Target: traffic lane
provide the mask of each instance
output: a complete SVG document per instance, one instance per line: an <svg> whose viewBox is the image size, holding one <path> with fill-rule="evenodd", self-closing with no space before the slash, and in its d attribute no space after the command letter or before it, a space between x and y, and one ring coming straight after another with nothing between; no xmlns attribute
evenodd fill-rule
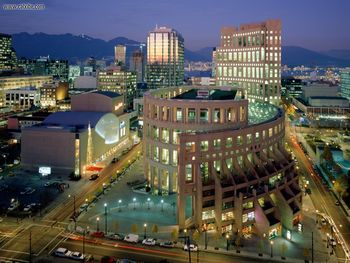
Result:
<svg viewBox="0 0 350 263"><path fill-rule="evenodd" d="M292 144L294 147L294 151L296 156L299 160L301 164L300 168L306 172L305 175L310 181L310 188L312 191L311 198L314 204L316 209L326 214L330 215L334 223L337 227L341 225L346 225L345 229L342 228L341 234L345 242L349 245L349 234L342 234L345 233L349 233L349 230L346 216L342 210L334 204L334 198L327 189L325 190L324 186L321 182L321 180L313 169L311 164L305 154L301 149L299 145L292 139ZM336 254L342 257L345 256L344 252L340 245L334 248Z"/></svg>
<svg viewBox="0 0 350 263"><path fill-rule="evenodd" d="M171 263L184 262L188 262L188 252L177 248L169 249L165 249L158 247L150 247L135 245L135 246L124 243L117 243L116 247L103 244L85 244L85 253L92 255L95 259L99 259L103 256L113 256L117 258L125 258L141 262L150 263L158 262L166 258ZM274 262L270 259L247 258L240 256L228 255L216 253L209 253L204 251L200 251L198 261L206 263L229 263L233 262L242 263L246 263L255 261L262 262ZM83 248L82 241L68 240L59 245L73 251L78 251L82 252ZM193 262L197 261L197 252L191 252L191 258Z"/></svg>

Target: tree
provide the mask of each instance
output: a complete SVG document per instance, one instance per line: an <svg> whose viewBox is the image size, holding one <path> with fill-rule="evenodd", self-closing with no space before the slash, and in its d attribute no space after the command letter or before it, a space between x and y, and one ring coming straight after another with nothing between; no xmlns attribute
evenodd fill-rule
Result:
<svg viewBox="0 0 350 263"><path fill-rule="evenodd" d="M333 186L335 191L341 196L343 196L345 194L346 190L349 186L349 182L348 177L344 174L340 174L335 181Z"/></svg>
<svg viewBox="0 0 350 263"><path fill-rule="evenodd" d="M178 238L179 233L177 229L174 228L172 232L171 233L171 238L174 243Z"/></svg>
<svg viewBox="0 0 350 263"><path fill-rule="evenodd" d="M200 237L201 236L199 231L197 230L195 230L192 235L192 239L197 243L199 243Z"/></svg>
<svg viewBox="0 0 350 263"><path fill-rule="evenodd" d="M281 257L285 257L286 252L288 248L285 242L284 241L281 245L280 250L281 248Z"/></svg>
<svg viewBox="0 0 350 263"><path fill-rule="evenodd" d="M132 224L131 227L131 232L135 234L138 232L138 228L136 224Z"/></svg>
<svg viewBox="0 0 350 263"><path fill-rule="evenodd" d="M328 145L325 145L323 152L321 156L321 158L322 158L327 162L330 164L333 164L334 162L333 156L330 148Z"/></svg>
<svg viewBox="0 0 350 263"><path fill-rule="evenodd" d="M114 224L114 229L116 233L119 231L119 223L117 220Z"/></svg>
<svg viewBox="0 0 350 263"><path fill-rule="evenodd" d="M260 238L259 243L259 249L260 253L263 253L264 251L265 246L264 239L262 238Z"/></svg>
<svg viewBox="0 0 350 263"><path fill-rule="evenodd" d="M152 227L152 232L153 234L157 234L158 232L158 226L155 224L153 224Z"/></svg>

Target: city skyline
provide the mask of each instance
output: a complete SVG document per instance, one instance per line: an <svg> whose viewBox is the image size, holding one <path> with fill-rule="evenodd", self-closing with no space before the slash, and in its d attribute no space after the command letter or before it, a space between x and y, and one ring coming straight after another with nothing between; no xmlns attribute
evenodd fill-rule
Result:
<svg viewBox="0 0 350 263"><path fill-rule="evenodd" d="M236 25L260 21L270 18L281 19L283 28L282 35L282 45L293 45L300 46L317 51L333 49L345 49L350 43L350 37L341 32L346 32L346 25L350 18L345 15L350 3L341 0L337 0L333 5L329 5L327 1L310 2L295 1L287 3L278 3L269 0L262 2L254 0L244 2L235 2L231 3L225 0L218 1L214 7L209 1L201 1L200 7L196 1L189 3L182 1L177 1L176 5L171 5L167 2L161 2L157 0L152 0L142 4L139 0L129 3L120 3L116 4L111 1L107 1L102 5L96 5L91 1L84 1L84 6L80 0L73 3L63 3L55 0L45 4L45 9L38 11L8 11L1 9L0 23L3 25L2 32L10 34L21 32L27 32L31 33L40 32L51 34L71 33L76 35L85 34L95 38L109 40L118 36L122 36L139 41L145 42L147 34L157 25L162 26L168 26L174 28L180 32L186 40L185 46L192 50L196 50L205 47L218 45L218 33L222 26ZM253 10L248 10L253 4L257 8ZM181 19L176 15L181 13ZM216 17L215 21L209 17ZM24 22L18 24L19 19Z"/></svg>

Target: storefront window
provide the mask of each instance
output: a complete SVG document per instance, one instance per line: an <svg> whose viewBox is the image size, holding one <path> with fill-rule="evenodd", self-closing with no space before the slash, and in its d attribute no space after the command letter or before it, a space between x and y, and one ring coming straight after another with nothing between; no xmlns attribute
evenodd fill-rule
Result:
<svg viewBox="0 0 350 263"><path fill-rule="evenodd" d="M201 151L207 151L208 149L208 141L201 141L200 147L201 145Z"/></svg>
<svg viewBox="0 0 350 263"><path fill-rule="evenodd" d="M191 182L193 181L192 170L192 164L187 164L186 167L186 182Z"/></svg>
<svg viewBox="0 0 350 263"><path fill-rule="evenodd" d="M202 220L204 220L211 219L215 217L215 213L214 210L209 210L207 211L203 211L202 214Z"/></svg>

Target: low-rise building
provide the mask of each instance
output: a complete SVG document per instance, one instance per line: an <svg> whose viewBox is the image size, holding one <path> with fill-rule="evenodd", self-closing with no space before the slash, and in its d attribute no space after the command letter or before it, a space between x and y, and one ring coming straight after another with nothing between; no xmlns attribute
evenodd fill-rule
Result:
<svg viewBox="0 0 350 263"><path fill-rule="evenodd" d="M52 76L32 76L22 75L22 76L0 77L0 106L4 106L5 98L5 91L8 90L21 88L26 87L32 87L39 88L48 83L52 83L53 79Z"/></svg>
<svg viewBox="0 0 350 263"><path fill-rule="evenodd" d="M68 98L68 92L69 86L67 82L57 82L59 83L45 84L40 88L40 103L41 107L56 107L56 103L59 101L64 100Z"/></svg>
<svg viewBox="0 0 350 263"><path fill-rule="evenodd" d="M119 105L122 104L123 98L119 94L111 92L91 92L77 95L72 98L72 111L61 112L57 112L50 115L40 124L22 129L21 153L22 166L29 170L36 171L49 171L56 174L67 175L73 172L87 178L91 167L97 167L102 168L112 160L116 155L132 145L132 141L129 135L129 114L125 113Z"/></svg>
<svg viewBox="0 0 350 263"><path fill-rule="evenodd" d="M39 106L40 100L40 96L39 91L37 88L33 87L22 87L22 88L6 90L5 93L5 105L15 111L20 110L24 110L29 109L33 106Z"/></svg>

